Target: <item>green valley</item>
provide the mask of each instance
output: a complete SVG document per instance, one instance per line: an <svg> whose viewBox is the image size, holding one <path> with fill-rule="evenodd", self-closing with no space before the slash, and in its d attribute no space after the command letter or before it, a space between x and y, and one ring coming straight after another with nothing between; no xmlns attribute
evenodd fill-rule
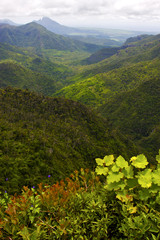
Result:
<svg viewBox="0 0 160 240"><path fill-rule="evenodd" d="M77 29L66 27L48 19L44 18L42 20L19 26L0 23L0 239L29 240L70 240L74 239L107 240L127 239L126 240L160 239L160 117L160 35L148 35L144 34L135 36L132 31L126 31L110 30L110 36L106 37L109 31L104 29L91 31L91 29ZM127 34L129 38L125 41Z"/></svg>
<svg viewBox="0 0 160 240"><path fill-rule="evenodd" d="M106 56L106 59L97 63L86 65L83 72L72 78L73 83L63 88L54 94L52 96L61 96L82 102L93 108L96 108L101 114L112 122L113 129L117 128L125 134L129 135L134 142L145 149L144 153L150 152L149 156L151 157L154 150L158 151L159 145L159 127L160 113L159 98L160 94L159 87L159 76L160 72L159 68L160 64L159 51L159 43L160 35L152 36L148 36L144 35L127 40L125 44L121 48L117 49L117 52L110 57ZM98 50L96 59L96 53L93 55L96 60L103 51L99 51Z"/></svg>
<svg viewBox="0 0 160 240"><path fill-rule="evenodd" d="M48 50L43 49L38 53L36 49L32 47L24 48L9 45L5 43L0 43L0 87L10 86L15 87L19 87L23 89L27 88L34 91L42 93L46 95L51 95L55 92L63 87L68 84L66 80L75 75L75 71L73 67L67 64L73 64L77 61L80 61L84 57L88 56L88 52L81 52L77 51L72 53L68 51ZM79 57L78 59L77 54Z"/></svg>
<svg viewBox="0 0 160 240"><path fill-rule="evenodd" d="M150 136L154 129L158 129L159 123L159 113L155 109L159 109L158 100L158 91L157 87L160 72L159 71L159 43L160 35L143 35L130 38L125 42L123 46L116 48L107 48L99 50L93 54L88 52L84 47L80 49L82 43L77 45L71 40L50 32L36 23L33 23L22 26L2 26L0 27L8 33L9 28L14 33L19 32L18 36L15 35L14 42L10 45L6 43L0 43L0 51L1 55L0 66L0 86L4 88L8 86L17 87L23 89L28 89L46 95L54 97L62 97L80 102L94 109L108 119L111 124L111 130L119 129L123 134L132 138L137 146L141 148L143 152L147 153L148 140L143 139L141 144L141 138ZM43 42L43 37L47 35L49 39L59 39L57 44L62 44L62 40L68 41L63 43L64 47L60 48L51 41L49 45L42 44L41 47L35 48L33 43L35 34L39 34ZM28 43L28 47L18 47L13 45L21 45L21 39L25 38L26 33L31 40ZM151 107L145 98L152 98L152 112L148 117L147 113ZM155 93L154 98L148 95L150 91ZM154 121L150 118L156 111L156 116ZM156 147L150 147L157 151L158 146L158 142L156 141ZM139 100L140 104L137 103L137 94L141 95ZM147 94L146 83L150 87ZM142 122L138 122L144 118L144 126ZM152 140L155 144L154 138L152 133ZM131 102L135 103L132 108ZM152 150L150 150L150 157L152 154ZM92 50L93 45L90 46ZM46 49L49 47L53 49Z"/></svg>

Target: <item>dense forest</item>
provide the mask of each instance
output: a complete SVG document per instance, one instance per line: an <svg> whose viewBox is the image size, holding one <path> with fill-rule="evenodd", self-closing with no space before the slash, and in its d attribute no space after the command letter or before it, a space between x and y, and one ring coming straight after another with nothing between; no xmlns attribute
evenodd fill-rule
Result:
<svg viewBox="0 0 160 240"><path fill-rule="evenodd" d="M35 185L42 181L48 181L47 175L51 175L52 182L59 180L73 172L75 169L86 168L94 169L95 163L95 158L111 152L122 153L126 156L130 156L136 152L136 148L131 141L117 131L117 132L110 130L110 123L80 103L61 98L51 98L36 94L26 90L14 89L9 87L0 91L0 116L1 132L0 136L1 146L1 190L5 189L9 192L13 193L21 190L24 185ZM126 144L128 142L128 146Z"/></svg>
<svg viewBox="0 0 160 240"><path fill-rule="evenodd" d="M40 239L107 239L111 240L122 239L160 239L159 191L160 155L156 155L160 148L160 83L159 79L160 49L159 45L160 35L143 35L131 37L115 46L106 47L93 43L93 37L90 42L75 40L74 36L62 36L48 30L37 22L33 22L22 26L16 26L5 24L0 24L0 184L0 238L4 240L11 239L35 240ZM75 30L56 25L62 32Z"/></svg>

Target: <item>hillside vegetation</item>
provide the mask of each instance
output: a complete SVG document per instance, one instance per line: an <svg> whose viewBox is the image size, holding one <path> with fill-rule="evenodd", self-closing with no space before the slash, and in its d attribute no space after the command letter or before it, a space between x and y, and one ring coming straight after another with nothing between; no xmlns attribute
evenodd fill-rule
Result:
<svg viewBox="0 0 160 240"><path fill-rule="evenodd" d="M61 35L59 35L49 31L44 27L34 22L25 25L19 26L14 26L3 24L5 25L0 25L0 42L9 44L21 47L34 47L40 49L42 48L47 49L54 49L63 51L64 50L68 50L73 51L78 50L82 50L90 52L93 52L101 48L97 45L86 43L85 43L68 38Z"/></svg>
<svg viewBox="0 0 160 240"><path fill-rule="evenodd" d="M63 87L68 84L67 79L71 78L71 76L75 75L75 71L72 67L63 65L63 61L58 60L64 58L64 62L69 62L71 57L74 62L74 57L77 61L76 53L80 58L86 53L80 52L73 52L72 54L68 52L53 50L53 52L50 51L51 57L48 52L44 50L38 54L37 50L33 48L22 48L14 46L9 45L5 43L0 43L0 87L10 86L14 87L18 87L23 89L26 88L30 89L30 90L42 93L46 95L51 95L55 92Z"/></svg>
<svg viewBox="0 0 160 240"><path fill-rule="evenodd" d="M74 83L61 90L56 94L58 95L77 100L79 100L89 105L97 107L97 104L101 101L100 105L105 101L107 93L107 99L111 95L118 91L118 92L126 90L133 88L138 85L143 81L153 78L157 75L158 77L159 71L158 67L159 65L159 50L160 52L159 42L160 36L159 35L155 36L150 36L147 38L142 38L142 40L133 43L123 47L114 55L97 63L84 68L84 72L82 72L79 76L72 80ZM80 96L86 96L87 100L82 98ZM74 89L76 90L74 93Z"/></svg>
<svg viewBox="0 0 160 240"><path fill-rule="evenodd" d="M85 66L84 71L75 78L73 76L73 83L58 91L53 96L61 96L81 102L95 108L111 121L113 129L118 129L132 138L137 144L145 149L144 152L150 156L153 156L153 152L158 150L160 144L159 125L160 116L159 111L160 107L159 102L160 91L159 82L160 69L159 71L160 60L159 56L160 50L159 43L160 39L160 35L152 36L146 36L146 35L129 39L122 48L118 50L116 54L103 60L98 63L87 66ZM96 58L96 52L93 56ZM99 55L102 51L97 52Z"/></svg>
<svg viewBox="0 0 160 240"><path fill-rule="evenodd" d="M160 144L160 111L160 80L157 75L151 78L150 80L146 81L136 88L136 89L125 92L120 93L115 96L100 108L101 113L108 118L109 118L113 125L113 128L117 128L121 130L124 134L128 134L134 141L138 143L139 146L143 146L146 152L150 153L152 156L154 151L158 151Z"/></svg>
<svg viewBox="0 0 160 240"><path fill-rule="evenodd" d="M136 152L135 145L119 133L110 131L108 122L103 119L80 103L69 100L57 98L49 98L24 90L8 88L0 91L0 152L1 168L0 172L1 184L1 189L11 192L15 192L24 185L32 186L43 181L47 181L47 176L52 175L52 181L63 178L76 169L83 167L93 168L94 164L94 158L110 152L123 152L127 157ZM126 147L127 141L130 148Z"/></svg>
<svg viewBox="0 0 160 240"><path fill-rule="evenodd" d="M9 238L17 240L24 239L28 239L32 240L37 239L52 240L53 238L57 240L70 239L102 239L106 240L110 239L114 240L121 239L132 240L155 239L159 239L160 235L159 197L160 187L159 181L160 163L160 150L158 155L156 155L154 168L149 163L147 158L142 154L132 157L128 162L120 155L116 159L114 155L109 155L102 158L96 158L97 168L91 172L87 169L83 169L76 171L64 180L51 185L47 184L41 183L36 187L29 188L24 186L21 194L10 196L6 192L0 199L0 212L1 216L0 227L0 236L2 240ZM97 175L103 175L102 182Z"/></svg>
<svg viewBox="0 0 160 240"><path fill-rule="evenodd" d="M111 130L118 129L130 137L139 145L145 154L149 153L149 157L153 156L153 152L158 150L159 146L159 111L159 90L158 85L160 72L159 67L160 62L159 57L159 35L153 36L143 35L128 39L121 48L113 48L101 50L90 56L91 60L105 58L104 60L93 64L80 66L80 60L85 54L76 51L71 53L64 51L41 49L38 56L36 48L19 48L6 44L0 44L1 59L0 66L0 81L1 87L11 86L34 91L47 95L54 96L62 96L66 98L79 101L97 110L111 121ZM73 66L75 61L79 61L78 65ZM75 59L78 53L79 59Z"/></svg>
<svg viewBox="0 0 160 240"><path fill-rule="evenodd" d="M154 157L160 147L160 48L160 35L152 36L143 35L127 39L122 47L102 49L98 46L83 43L52 33L36 23L32 23L21 26L0 25L0 167L0 238L4 240L8 239L21 240L55 239L59 240L82 239L110 240L125 239L141 240L146 239L150 240L160 239L160 153Z"/></svg>
<svg viewBox="0 0 160 240"><path fill-rule="evenodd" d="M96 108L108 101L108 99L114 96L118 93L134 89L142 83L146 81L151 81L158 77L160 72L159 67L160 61L157 57L153 60L149 61L142 61L138 63L126 63L126 66L122 66L106 72L97 74L96 75L87 77L85 75L83 79L83 72L79 77L77 81L73 79L73 84L67 86L54 94L57 96L63 96L71 99L80 101L88 105ZM92 69L90 74L92 75Z"/></svg>

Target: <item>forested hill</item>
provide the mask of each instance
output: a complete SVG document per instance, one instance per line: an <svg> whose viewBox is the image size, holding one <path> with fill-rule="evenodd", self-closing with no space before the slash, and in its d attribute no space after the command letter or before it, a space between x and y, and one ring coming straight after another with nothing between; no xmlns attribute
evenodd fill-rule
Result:
<svg viewBox="0 0 160 240"><path fill-rule="evenodd" d="M72 53L42 49L38 56L34 48L30 47L25 49L0 43L0 87L10 86L25 89L29 89L47 95L61 96L64 98L50 98L25 90L7 88L0 91L0 122L1 160L2 164L1 171L1 186L13 191L26 184L30 186L46 180L48 175L53 175L53 180L63 178L72 171L81 167L93 167L96 158L113 153L120 154L127 158L141 152L151 156L159 149L159 127L159 76L160 72L159 45L160 35L133 39L115 54L100 62L88 66L70 65L67 61ZM27 29L26 36L30 36L28 29L30 29L32 37L34 25L42 28L46 34L47 29L34 23L19 27L11 26L7 29ZM99 110L99 116L84 105L84 103ZM12 181L5 181L9 175ZM60 55L58 63L56 56ZM108 120L102 119L101 114ZM62 64L66 56L65 65Z"/></svg>
<svg viewBox="0 0 160 240"><path fill-rule="evenodd" d="M9 44L21 47L35 47L40 49L42 48L47 49L66 50L70 51L81 50L90 52L94 52L102 47L92 44L85 43L68 38L54 33L49 31L44 27L34 22L32 22L25 25L19 26L13 26L4 24L0 25L0 42Z"/></svg>
<svg viewBox="0 0 160 240"><path fill-rule="evenodd" d="M144 35L140 35L133 37L128 38L125 42L121 47L110 47L101 49L92 54L91 55L91 56L86 59L82 61L82 64L88 65L86 64L92 64L97 63L114 55L120 56L119 55L120 53L124 51L128 52L128 49L126 48L133 47L138 47L138 45L142 47L146 42L145 48L150 46L146 43L148 42L156 40L156 37L152 35L148 35L146 34ZM138 50L141 51L142 56L143 54L144 49L143 48ZM136 48L135 54L137 54L137 50ZM133 51L132 53L131 57L133 55ZM148 49L147 50L148 52Z"/></svg>
<svg viewBox="0 0 160 240"><path fill-rule="evenodd" d="M109 123L103 119L86 107L79 103L69 100L58 98L50 98L30 92L26 90L8 88L0 91L0 162L1 160L0 176L1 188L14 193L24 185L34 186L38 183L48 181L48 175L53 176L49 179L54 182L63 178L76 169L85 168L92 168L95 163L95 158L103 156L107 153L113 153L122 154L127 157L133 155L136 151L133 143L128 140L121 134L115 131L110 131Z"/></svg>
<svg viewBox="0 0 160 240"><path fill-rule="evenodd" d="M60 91L56 93L56 96L62 96L76 100L80 101L83 103L96 107L96 108L105 103L109 98L114 96L115 94L133 89L140 85L141 83L158 77L160 72L159 68L160 60L160 48L159 44L160 38L160 34L155 36L149 36L128 45L120 49L117 53L110 57L108 57L102 61L85 67L83 72L73 80L73 84L61 89ZM101 51L97 52L100 53Z"/></svg>
<svg viewBox="0 0 160 240"><path fill-rule="evenodd" d="M118 128L125 134L129 135L133 139L135 143L144 148L144 152L149 155L153 157L155 152L160 148L160 81L159 77L155 77L150 80L146 81L136 88L136 89L125 92L120 93L115 96L111 99L105 104L101 106L100 110L102 114L110 119L113 125L113 128Z"/></svg>
<svg viewBox="0 0 160 240"><path fill-rule="evenodd" d="M58 96L63 96L71 99L76 100L96 108L104 115L102 116L109 118L112 123L113 129L118 129L129 136L135 143L144 148L143 152L150 157L154 157L154 152L159 150L160 142L160 133L159 129L160 123L160 77L160 44L159 46L160 39L160 35L152 36L148 36L144 36L136 37L131 39L126 43L125 47L112 56L98 63L86 66L85 71L79 75L71 85L67 86L55 94Z"/></svg>
<svg viewBox="0 0 160 240"><path fill-rule="evenodd" d="M42 93L46 95L50 95L52 94L64 86L65 86L67 78L73 75L72 69L62 64L56 63L42 56L37 55L35 48L22 48L14 46L4 43L0 43L0 87L5 87L9 86L16 87L23 89L29 89L36 92Z"/></svg>

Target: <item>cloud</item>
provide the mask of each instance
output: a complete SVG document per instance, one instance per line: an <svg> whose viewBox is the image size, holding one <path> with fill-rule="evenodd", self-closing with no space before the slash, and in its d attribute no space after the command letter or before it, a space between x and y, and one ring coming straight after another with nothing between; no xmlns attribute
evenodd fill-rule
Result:
<svg viewBox="0 0 160 240"><path fill-rule="evenodd" d="M28 1L20 0L1 0L0 13L1 15L11 13L14 15L19 14L24 15L28 15L28 13L40 14L42 12L47 12L45 11L53 12L58 15L61 14L78 14L82 15L103 14L110 9L113 4L115 0L85 0L53 0L31 0L26 0Z"/></svg>
<svg viewBox="0 0 160 240"><path fill-rule="evenodd" d="M120 16L124 16L130 18L134 18L136 19L138 17L142 19L149 18L151 18L150 19L158 16L159 14L160 16L160 2L157 0L151 0L153 1L147 0L134 0L134 2L130 1L126 2L125 1L121 1L121 4L120 3L120 1L117 0L117 4L119 3L115 8L115 12Z"/></svg>
<svg viewBox="0 0 160 240"><path fill-rule="evenodd" d="M90 15L94 14L98 15L99 13L99 15L104 14L109 11L111 11L112 7L114 3L114 0L110 1L111 0L106 1L102 0L86 0L88 1L82 0L77 3L76 9L76 13L81 14L92 14Z"/></svg>
<svg viewBox="0 0 160 240"><path fill-rule="evenodd" d="M0 17L3 18L17 17L34 19L44 16L50 17L56 20L57 18L68 19L71 17L75 21L78 19L84 19L84 21L92 22L93 19L97 24L100 19L107 22L113 20L117 21L117 24L121 20L126 20L142 21L160 21L160 1L158 0L122 0L26 0L28 1L20 0L1 0L0 9Z"/></svg>

